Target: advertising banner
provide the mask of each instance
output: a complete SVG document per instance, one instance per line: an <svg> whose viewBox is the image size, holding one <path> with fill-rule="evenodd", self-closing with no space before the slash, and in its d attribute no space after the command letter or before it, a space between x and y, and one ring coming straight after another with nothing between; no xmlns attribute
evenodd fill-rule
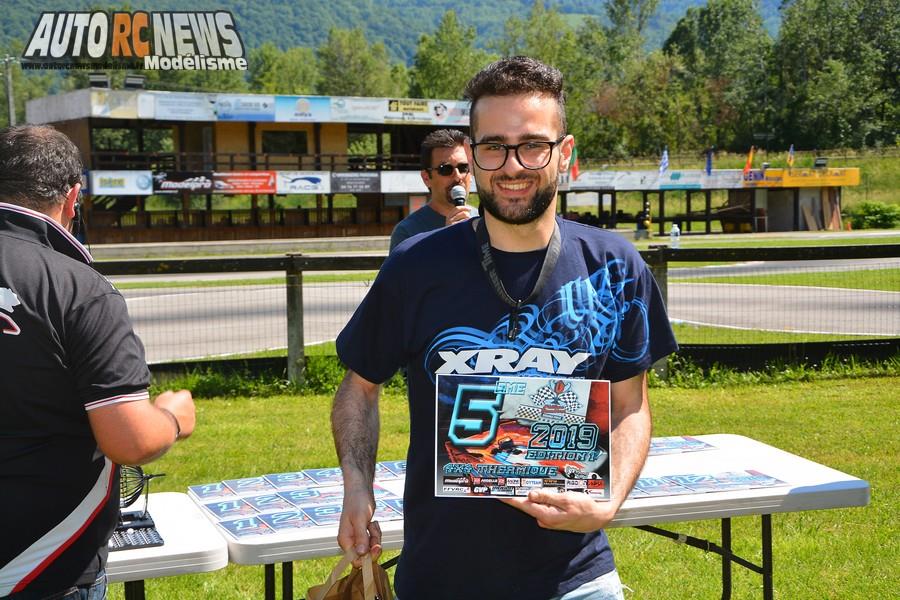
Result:
<svg viewBox="0 0 900 600"><path fill-rule="evenodd" d="M138 117L138 96L128 91L116 90L92 90L91 94L92 116L97 117L127 119L133 119Z"/></svg>
<svg viewBox="0 0 900 600"><path fill-rule="evenodd" d="M751 170L742 180L743 187L756 188L783 188L806 187L849 186L859 185L860 177L858 168L800 168L796 169L770 168L765 170L759 169Z"/></svg>
<svg viewBox="0 0 900 600"><path fill-rule="evenodd" d="M278 171L276 174L276 194L326 194L331 192L331 173L326 171Z"/></svg>
<svg viewBox="0 0 900 600"><path fill-rule="evenodd" d="M227 194L276 194L276 187L275 183L276 175L275 171L241 171L239 172L219 172L213 173L213 188L216 193Z"/></svg>
<svg viewBox="0 0 900 600"><path fill-rule="evenodd" d="M378 172L331 172L331 193L380 193L380 176Z"/></svg>
<svg viewBox="0 0 900 600"><path fill-rule="evenodd" d="M577 179L569 182L568 189L573 191L586 190L648 191L667 190L733 189L742 187L742 172L738 170L717 170L708 175L703 170L684 170L667 172L661 177L657 170L647 171L582 171Z"/></svg>
<svg viewBox="0 0 900 600"><path fill-rule="evenodd" d="M171 92L157 93L142 93L141 96L147 96L153 99L154 107L154 118L158 120L207 121L216 121L216 96L212 94L184 93Z"/></svg>
<svg viewBox="0 0 900 600"><path fill-rule="evenodd" d="M659 185L659 189L664 190L675 190L702 189L702 184L701 179L705 174L701 171L669 171L660 178Z"/></svg>
<svg viewBox="0 0 900 600"><path fill-rule="evenodd" d="M390 123L432 124L432 114L427 100L419 99L391 99L387 101L388 109L384 116L384 123Z"/></svg>
<svg viewBox="0 0 900 600"><path fill-rule="evenodd" d="M420 171L381 171L381 193L428 193L428 189L423 182Z"/></svg>
<svg viewBox="0 0 900 600"><path fill-rule="evenodd" d="M382 123L387 109L387 99L381 98L337 97L330 97L330 106L331 120L335 122L378 123Z"/></svg>
<svg viewBox="0 0 900 600"><path fill-rule="evenodd" d="M253 95L219 94L216 100L216 112L218 120L227 121L275 121L275 97L267 95Z"/></svg>
<svg viewBox="0 0 900 600"><path fill-rule="evenodd" d="M436 125L461 126L468 126L470 106L468 102L458 101L433 100L428 102L429 109L432 124Z"/></svg>
<svg viewBox="0 0 900 600"><path fill-rule="evenodd" d="M190 172L158 172L153 174L153 189L154 193L163 194L174 194L184 192L201 194L214 192L211 172L202 172L192 171Z"/></svg>
<svg viewBox="0 0 900 600"><path fill-rule="evenodd" d="M91 195L127 196L134 195L149 195L153 193L153 174L149 171L90 171L90 188Z"/></svg>
<svg viewBox="0 0 900 600"><path fill-rule="evenodd" d="M302 96L275 96L275 121L280 122L326 122L331 120L330 98L326 97Z"/></svg>

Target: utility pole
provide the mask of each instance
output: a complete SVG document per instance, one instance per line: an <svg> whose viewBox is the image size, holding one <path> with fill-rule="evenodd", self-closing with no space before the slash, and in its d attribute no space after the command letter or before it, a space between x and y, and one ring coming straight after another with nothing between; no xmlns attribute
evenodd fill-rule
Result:
<svg viewBox="0 0 900 600"><path fill-rule="evenodd" d="M18 60L15 56L5 55L2 60L5 64L6 76L6 89L8 106L9 124L10 128L16 124L15 109L15 101L13 91L12 64Z"/></svg>

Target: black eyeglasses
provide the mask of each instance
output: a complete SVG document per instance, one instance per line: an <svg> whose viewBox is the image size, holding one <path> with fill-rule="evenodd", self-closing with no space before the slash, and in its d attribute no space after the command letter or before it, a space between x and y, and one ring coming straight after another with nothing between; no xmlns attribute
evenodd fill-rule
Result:
<svg viewBox="0 0 900 600"><path fill-rule="evenodd" d="M461 163L454 165L447 163L443 163L435 167L425 169L428 171L437 171L438 174L445 177L453 174L454 170L457 170L462 176L469 172L469 163Z"/></svg>
<svg viewBox="0 0 900 600"><path fill-rule="evenodd" d="M509 151L513 150L518 161L524 168L531 170L540 170L547 166L551 159L553 148L566 138L566 134L553 141L528 141L517 144L505 144L497 142L489 142L471 143L474 161L479 168L486 171L493 171L501 169L506 163L509 155Z"/></svg>

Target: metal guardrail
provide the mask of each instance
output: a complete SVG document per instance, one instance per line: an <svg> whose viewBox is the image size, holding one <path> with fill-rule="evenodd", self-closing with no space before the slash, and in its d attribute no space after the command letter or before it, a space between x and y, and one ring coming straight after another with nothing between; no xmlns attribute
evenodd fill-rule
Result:
<svg viewBox="0 0 900 600"><path fill-rule="evenodd" d="M302 280L303 272L354 271L378 271L387 256L361 256L331 257L293 254L277 257L210 258L170 260L152 260L148 259L96 262L95 266L100 273L109 276L138 275L170 275L256 272L284 272L286 284L288 367L289 378L294 381L301 381L305 362L303 314L304 287ZM669 277L671 264L696 262L739 263L762 261L811 261L853 259L891 259L900 257L900 243L861 246L787 247L753 248L695 248L677 249L664 246L656 246L640 253L653 271L667 304L670 288ZM896 314L900 315L900 282L895 290L898 294ZM745 292L736 292L733 302L739 305ZM886 334L900 340L900 328ZM842 301L828 296L827 301L833 303ZM841 290L852 294L855 290Z"/></svg>

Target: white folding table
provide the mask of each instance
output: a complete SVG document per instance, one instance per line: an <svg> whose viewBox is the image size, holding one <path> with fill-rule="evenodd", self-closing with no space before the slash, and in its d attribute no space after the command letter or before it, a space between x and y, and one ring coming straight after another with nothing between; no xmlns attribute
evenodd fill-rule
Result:
<svg viewBox="0 0 900 600"><path fill-rule="evenodd" d="M763 597L767 600L773 599L771 515L777 513L864 506L869 502L870 488L866 481L743 436L716 434L693 436L712 445L715 449L649 457L641 475L647 477L692 473L701 474L755 469L789 484L784 486L656 497L632 498L625 502L610 527L634 526L722 556L722 598L731 598L731 565L737 564L763 575ZM239 564L265 564L265 599L275 599L275 562L283 563L282 594L285 600L293 597L292 561L342 554L336 542L337 526L302 529L237 539L219 530L227 540L230 561ZM731 553L731 517L761 515L762 566ZM722 523L722 540L719 544L667 531L651 525L666 522L706 520L719 518ZM403 542L402 520L381 523L384 549L400 549ZM402 482L394 482L395 491L402 492ZM390 487L391 483L378 482L382 487Z"/></svg>
<svg viewBox="0 0 900 600"><path fill-rule="evenodd" d="M225 540L214 525L203 514L200 508L184 493L165 492L150 494L148 502L149 512L164 542L163 546L113 551L109 553L106 569L109 582L125 582L125 595L128 600L142 600L144 596L144 580L159 577L215 571L228 565L228 549ZM143 498L140 503L134 510L143 510Z"/></svg>

